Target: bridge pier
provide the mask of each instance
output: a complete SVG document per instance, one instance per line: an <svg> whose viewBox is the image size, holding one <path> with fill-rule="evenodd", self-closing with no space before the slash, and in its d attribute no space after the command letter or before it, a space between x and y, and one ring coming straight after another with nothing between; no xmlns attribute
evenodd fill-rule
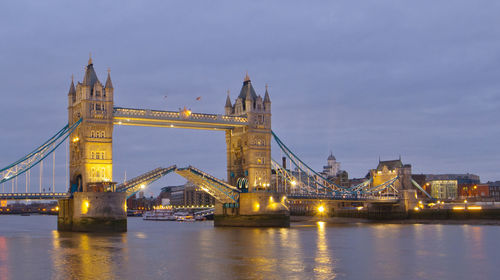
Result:
<svg viewBox="0 0 500 280"><path fill-rule="evenodd" d="M76 192L72 198L59 200L58 229L60 231L91 232L127 232L126 193L110 192Z"/></svg>
<svg viewBox="0 0 500 280"><path fill-rule="evenodd" d="M215 206L214 221L214 226L221 227L290 227L290 214L288 209L283 202L286 198L282 195L256 192L254 193L241 193L240 195L238 204L216 202Z"/></svg>

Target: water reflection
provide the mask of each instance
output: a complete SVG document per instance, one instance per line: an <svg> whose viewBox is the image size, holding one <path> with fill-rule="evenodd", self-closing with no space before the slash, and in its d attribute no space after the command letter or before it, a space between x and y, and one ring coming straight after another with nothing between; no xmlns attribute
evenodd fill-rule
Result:
<svg viewBox="0 0 500 280"><path fill-rule="evenodd" d="M11 278L9 272L9 262L8 264L9 251L7 245L7 240L4 236L0 236L0 280L9 279Z"/></svg>
<svg viewBox="0 0 500 280"><path fill-rule="evenodd" d="M118 271L117 264L124 263L123 259L127 254L123 253L126 247L127 239L123 234L115 235L104 235L84 233L71 233L52 231L52 251L51 255L53 266L53 279L110 279L115 278Z"/></svg>
<svg viewBox="0 0 500 280"><path fill-rule="evenodd" d="M495 278L500 272L500 267L495 263L500 257L500 249L496 240L500 232L500 227L420 225L394 225L376 224L354 225L331 225L321 222L281 229L251 228L214 228L211 222L187 223L149 223L140 219L130 219L129 232L124 234L111 234L65 233L54 231L49 227L26 226L19 221L20 217L0 217L3 227L13 230L0 232L0 279L312 279L330 279L337 278L360 279L475 279L479 276L486 279ZM37 221L50 221L51 217L36 217Z"/></svg>
<svg viewBox="0 0 500 280"><path fill-rule="evenodd" d="M319 221L317 223L317 239L316 252L315 263L314 270L316 279L331 279L336 277L333 273L333 263L330 255L330 251L328 249L328 245L326 235L325 222Z"/></svg>

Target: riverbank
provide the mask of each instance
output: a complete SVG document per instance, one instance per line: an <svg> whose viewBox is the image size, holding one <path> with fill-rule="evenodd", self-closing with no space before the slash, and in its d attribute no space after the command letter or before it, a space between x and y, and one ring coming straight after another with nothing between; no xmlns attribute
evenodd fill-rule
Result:
<svg viewBox="0 0 500 280"><path fill-rule="evenodd" d="M500 226L500 220L484 219L409 219L387 220L372 220L360 218L332 217L320 216L290 216L291 226L305 224L303 225L314 224L318 222L324 222L328 224L334 225L351 224L382 224L432 224L455 225L489 225Z"/></svg>

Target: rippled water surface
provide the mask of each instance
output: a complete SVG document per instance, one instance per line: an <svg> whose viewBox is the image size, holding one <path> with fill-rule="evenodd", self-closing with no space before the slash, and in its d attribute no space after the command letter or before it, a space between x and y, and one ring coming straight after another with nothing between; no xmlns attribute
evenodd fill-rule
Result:
<svg viewBox="0 0 500 280"><path fill-rule="evenodd" d="M128 232L123 234L60 233L56 231L56 216L0 216L0 279L312 279L497 279L500 274L500 226L442 225L394 225L372 224L330 225L320 222L308 225L294 224L288 229L228 228L214 228L211 222L182 223L144 221L140 218L129 218Z"/></svg>

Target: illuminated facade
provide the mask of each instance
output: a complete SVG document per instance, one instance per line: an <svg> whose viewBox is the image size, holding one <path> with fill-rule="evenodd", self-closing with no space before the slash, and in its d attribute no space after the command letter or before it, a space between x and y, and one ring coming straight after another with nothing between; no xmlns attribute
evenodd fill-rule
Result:
<svg viewBox="0 0 500 280"><path fill-rule="evenodd" d="M76 88L72 79L68 97L68 119L70 125L76 122L82 117L83 121L71 136L70 143L70 183L72 191L89 191L96 186L102 186L107 182L111 182L113 177L112 170L112 144L113 122L113 86L111 80L109 70L105 86L100 82L94 69L92 59L90 58L87 65L84 78L82 82L77 82Z"/></svg>
<svg viewBox="0 0 500 280"><path fill-rule="evenodd" d="M267 85L264 98L257 95L247 74L244 80L241 91L234 104L231 104L229 93L225 105L225 114L229 116L235 116L246 117L248 120L248 126L244 127L239 127L226 131L227 157L227 165L228 181L230 185L247 187L250 191L258 189L266 189L270 187L271 171L271 103L267 87Z"/></svg>
<svg viewBox="0 0 500 280"><path fill-rule="evenodd" d="M397 159L399 160L380 161L376 169L370 170L370 175L373 180L373 186L377 186L394 178L399 177L399 179L394 183L394 187L398 190L402 190L413 189L411 182L411 165L402 163L401 159Z"/></svg>
<svg viewBox="0 0 500 280"><path fill-rule="evenodd" d="M433 180L431 181L430 182L431 191L431 195L433 198L440 199L456 199L457 197L458 189L458 185L457 180Z"/></svg>

